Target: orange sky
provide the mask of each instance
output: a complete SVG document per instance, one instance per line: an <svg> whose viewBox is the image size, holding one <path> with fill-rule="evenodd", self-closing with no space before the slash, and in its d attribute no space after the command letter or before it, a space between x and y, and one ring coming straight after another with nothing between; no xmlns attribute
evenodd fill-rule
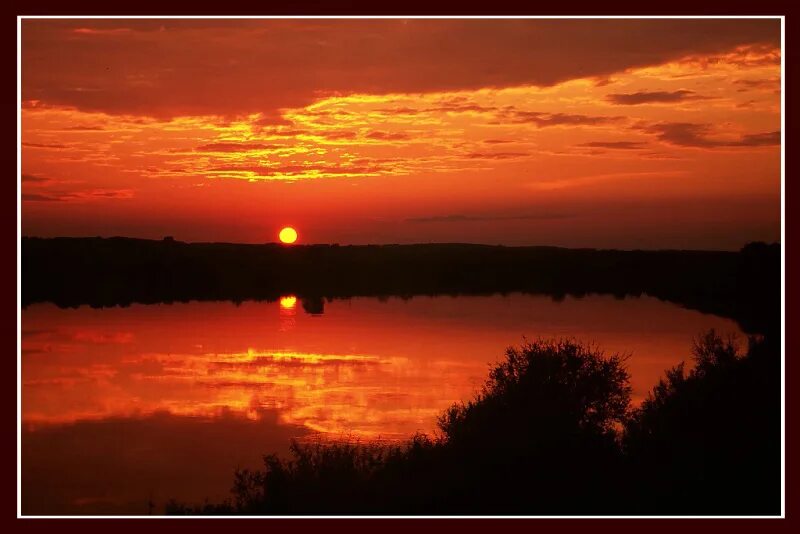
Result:
<svg viewBox="0 0 800 534"><path fill-rule="evenodd" d="M24 20L22 26L22 222L24 235L123 235L154 238L170 235L185 241L275 242L280 226L297 226L301 242L375 243L444 241L628 248L697 248L736 249L751 241L780 239L780 23L776 20L227 20Z"/></svg>

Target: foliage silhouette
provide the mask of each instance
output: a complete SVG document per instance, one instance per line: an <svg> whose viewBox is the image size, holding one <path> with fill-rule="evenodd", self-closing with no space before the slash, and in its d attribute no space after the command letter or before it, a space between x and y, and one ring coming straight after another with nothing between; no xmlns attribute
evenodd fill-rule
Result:
<svg viewBox="0 0 800 534"><path fill-rule="evenodd" d="M626 425L624 446L634 484L648 487L648 493L632 496L632 504L641 513L659 513L663 502L670 502L670 513L701 514L780 514L780 351L771 338L750 338L747 354L742 354L734 339L724 340L711 331L694 342L694 368L687 373L683 364L670 369Z"/></svg>

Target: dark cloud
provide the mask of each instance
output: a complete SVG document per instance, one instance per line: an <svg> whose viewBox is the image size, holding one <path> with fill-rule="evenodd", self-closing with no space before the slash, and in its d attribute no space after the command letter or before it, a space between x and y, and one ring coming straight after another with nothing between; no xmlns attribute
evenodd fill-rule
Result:
<svg viewBox="0 0 800 534"><path fill-rule="evenodd" d="M32 193L23 193L21 196L22 201L32 201L36 202L43 201L58 201L63 200L56 196Z"/></svg>
<svg viewBox="0 0 800 534"><path fill-rule="evenodd" d="M755 134L749 134L742 136L742 138L728 146L769 146L780 145L781 141L781 135L780 131L776 131L772 132L768 132Z"/></svg>
<svg viewBox="0 0 800 534"><path fill-rule="evenodd" d="M78 126L65 127L64 130L67 131L103 131L106 129L102 126L96 125L76 125Z"/></svg>
<svg viewBox="0 0 800 534"><path fill-rule="evenodd" d="M595 141L580 144L576 146L591 148L601 148L614 149L627 150L642 149L648 144L644 142L622 141Z"/></svg>
<svg viewBox="0 0 800 534"><path fill-rule="evenodd" d="M737 91L740 92L745 92L754 89L780 89L780 78L768 78L766 79L744 79L736 80L732 83L741 86Z"/></svg>
<svg viewBox="0 0 800 534"><path fill-rule="evenodd" d="M654 92L639 92L627 94L609 94L606 98L609 102L620 105L635 105L653 103L672 103L693 100L699 100L708 98L689 90L680 90L671 92L658 91Z"/></svg>
<svg viewBox="0 0 800 534"><path fill-rule="evenodd" d="M780 132L778 131L743 135L737 139L729 140L723 140L710 137L713 132L711 125L692 123L672 123L666 122L639 127L645 131L655 135L661 141L680 146L702 148L747 147L771 146L780 144Z"/></svg>
<svg viewBox="0 0 800 534"><path fill-rule="evenodd" d="M400 107L398 108L380 108L375 111L385 114L394 115L415 115L421 113L422 111L414 108L404 107Z"/></svg>
<svg viewBox="0 0 800 534"><path fill-rule="evenodd" d="M522 111L511 108L506 108L499 116L500 121L506 123L530 123L535 125L540 128L565 125L570 126L595 126L608 124L624 120L624 117L618 116L593 116L578 114L552 113L529 111Z"/></svg>
<svg viewBox="0 0 800 534"><path fill-rule="evenodd" d="M353 131L331 131L329 132L325 132L321 135L327 139L332 140L353 140L357 138L357 133Z"/></svg>
<svg viewBox="0 0 800 534"><path fill-rule="evenodd" d="M133 191L128 189L121 190L101 189L83 191L51 193L46 194L32 193L23 193L21 197L22 201L37 202L62 202L88 200L100 199L101 198L124 199L133 197Z"/></svg>
<svg viewBox="0 0 800 534"><path fill-rule="evenodd" d="M92 191L76 193L75 196L78 198L89 198L93 197L102 198L130 198L133 196L133 192L130 190L94 190Z"/></svg>
<svg viewBox="0 0 800 534"><path fill-rule="evenodd" d="M780 20L609 20L86 20L27 19L22 21L22 99L38 106L71 105L82 110L145 115L161 118L195 114L232 116L262 111L269 122L279 120L279 109L302 106L327 95L362 93L418 93L527 85L548 86L575 78L604 79L615 73L690 56L701 57L725 53L745 44L767 49L780 47Z"/></svg>

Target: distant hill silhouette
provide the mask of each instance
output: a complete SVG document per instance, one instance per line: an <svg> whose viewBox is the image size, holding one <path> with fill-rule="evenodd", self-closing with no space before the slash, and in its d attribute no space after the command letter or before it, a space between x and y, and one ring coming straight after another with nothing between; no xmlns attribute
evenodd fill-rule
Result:
<svg viewBox="0 0 800 534"><path fill-rule="evenodd" d="M94 307L194 300L274 300L287 293L302 297L306 311L321 313L326 299L360 296L399 296L520 292L547 294L559 299L567 295L582 296L593 292L620 296L646 294L691 308L735 319L745 332L775 332L780 324L780 248L777 244L751 243L738 252L702 251L634 251L444 244L344 246L332 245L302 245L289 247L277 244L183 243L170 238L158 241L116 237L112 238L22 238L22 305L49 301L66 308L86 304Z"/></svg>

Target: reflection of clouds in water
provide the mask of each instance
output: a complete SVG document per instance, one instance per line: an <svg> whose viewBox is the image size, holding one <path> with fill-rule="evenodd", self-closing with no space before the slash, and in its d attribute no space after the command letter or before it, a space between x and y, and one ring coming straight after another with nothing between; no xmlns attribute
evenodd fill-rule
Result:
<svg viewBox="0 0 800 534"><path fill-rule="evenodd" d="M165 410L177 415L210 416L225 408L255 420L261 407L277 408L283 421L333 433L352 431L364 436L391 436L435 429L437 416L454 401L469 399L486 378L490 363L500 359L506 346L520 342L523 336L566 336L596 342L609 353L633 353L628 363L633 378L634 400L640 400L668 368L689 357L692 335L712 326L721 332L736 331L733 322L683 309L650 298L617 300L610 297L567 298L559 304L544 296L517 295L484 297L427 297L383 302L369 298L326 301L323 316L314 316L305 309L322 310L288 294L277 302L247 303L199 303L107 309L64 310L38 304L23 311L23 419L26 424L97 419Z"/></svg>
<svg viewBox="0 0 800 534"><path fill-rule="evenodd" d="M455 361L415 361L407 358L359 354L326 354L282 350L272 351L249 349L245 352L196 354L148 353L121 360L117 365L86 369L77 375L83 381L86 401L95 409L71 411L65 408L57 414L26 413L27 424L100 418L164 410L176 415L210 417L222 410L229 410L256 421L264 408L276 409L282 422L328 433L352 432L367 437L401 437L419 431L433 431L437 415L455 399L466 397L473 391L474 375L482 371ZM33 379L25 381L25 387L36 395L31 386L41 385ZM78 386L72 370L62 368L59 372L66 372Z"/></svg>

